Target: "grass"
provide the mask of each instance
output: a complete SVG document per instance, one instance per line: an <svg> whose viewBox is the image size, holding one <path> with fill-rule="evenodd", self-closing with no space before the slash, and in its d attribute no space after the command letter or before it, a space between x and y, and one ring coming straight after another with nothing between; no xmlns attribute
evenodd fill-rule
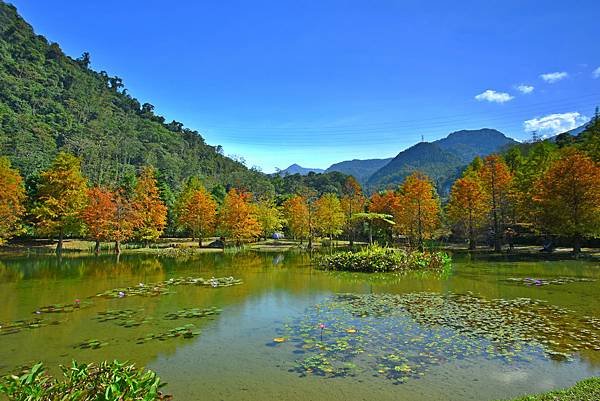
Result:
<svg viewBox="0 0 600 401"><path fill-rule="evenodd" d="M511 400L512 401L596 401L600 400L600 377L593 377L578 382L573 386L565 389L547 392L542 394L528 395Z"/></svg>

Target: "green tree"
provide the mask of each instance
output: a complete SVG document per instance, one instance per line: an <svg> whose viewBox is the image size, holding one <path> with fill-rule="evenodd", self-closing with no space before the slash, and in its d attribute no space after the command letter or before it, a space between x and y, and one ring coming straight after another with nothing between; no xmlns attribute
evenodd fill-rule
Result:
<svg viewBox="0 0 600 401"><path fill-rule="evenodd" d="M283 220L282 213L272 200L268 200L261 200L256 203L256 217L261 227L262 235L265 240L271 235L277 231L281 230L283 225Z"/></svg>
<svg viewBox="0 0 600 401"><path fill-rule="evenodd" d="M345 216L339 199L334 193L327 193L320 197L315 203L315 226L322 234L327 235L331 240L335 235L339 235L342 231L345 221Z"/></svg>
<svg viewBox="0 0 600 401"><path fill-rule="evenodd" d="M63 248L63 240L65 235L80 234L82 229L82 222L80 215L87 202L87 181L81 173L81 160L71 154L60 152L56 157L49 169L41 173L36 203L32 211L37 223L36 225L39 232L47 235L59 237L56 252L60 254Z"/></svg>

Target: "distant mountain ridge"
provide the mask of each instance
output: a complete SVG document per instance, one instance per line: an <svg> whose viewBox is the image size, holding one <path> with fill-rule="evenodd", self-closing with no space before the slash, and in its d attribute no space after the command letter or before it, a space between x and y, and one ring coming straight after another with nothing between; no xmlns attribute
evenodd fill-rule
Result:
<svg viewBox="0 0 600 401"><path fill-rule="evenodd" d="M306 168L294 163L285 169L281 170L276 173L282 176L288 175L292 175L296 174L305 175L309 174L310 172L319 173L324 173L325 171L324 169L314 168Z"/></svg>
<svg viewBox="0 0 600 401"><path fill-rule="evenodd" d="M354 176L362 185L365 185L370 177L378 170L390 162L394 158L388 158L384 159L371 159L363 160L355 159L336 163L327 168L324 172L330 172L335 171Z"/></svg>
<svg viewBox="0 0 600 401"><path fill-rule="evenodd" d="M463 169L477 156L485 156L499 151L518 142L494 129L485 128L477 130L462 130L451 133L445 138L432 142L421 142L399 153L394 159L374 173L367 181L367 188L376 190L395 185L401 184L408 175L415 171L420 171L426 174L433 180L441 194L447 194L452 183L460 174Z"/></svg>

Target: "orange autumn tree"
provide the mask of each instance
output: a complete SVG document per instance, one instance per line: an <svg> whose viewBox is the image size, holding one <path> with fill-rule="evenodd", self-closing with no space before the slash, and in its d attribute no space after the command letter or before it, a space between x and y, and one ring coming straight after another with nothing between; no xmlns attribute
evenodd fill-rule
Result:
<svg viewBox="0 0 600 401"><path fill-rule="evenodd" d="M250 202L252 194L244 192L239 192L233 187L225 197L219 215L219 228L225 237L229 237L235 240L236 244L240 245L243 239L253 238L259 236L261 232L261 227L256 217L256 211L254 206Z"/></svg>
<svg viewBox="0 0 600 401"><path fill-rule="evenodd" d="M395 191L388 190L380 193L374 193L369 200L368 210L370 214L378 214L382 216L394 216L398 208L399 196ZM374 227L385 233L385 234L391 241L392 233L391 225L384 220L388 217L380 218L369 221L369 232L370 242L372 242L372 231Z"/></svg>
<svg viewBox="0 0 600 401"><path fill-rule="evenodd" d="M476 176L468 175L455 181L451 189L450 195L450 199L447 206L447 215L451 223L460 226L467 235L469 242L469 249L474 250L476 247L476 232L485 222L488 211L488 203L487 195L483 189L480 182Z"/></svg>
<svg viewBox="0 0 600 401"><path fill-rule="evenodd" d="M412 243L416 243L419 249L423 250L424 244L424 240L432 238L435 232L440 226L440 201L433 185L427 176L419 172L415 172L406 178L400 189L400 195L399 202L395 203L394 214L397 231L406 235Z"/></svg>
<svg viewBox="0 0 600 401"><path fill-rule="evenodd" d="M202 185L198 188L192 190L187 193L182 194L183 199L180 200L180 204L177 216L178 224L191 231L194 236L198 238L198 246L202 248L202 242L205 237L213 232L215 228L217 212L217 203Z"/></svg>
<svg viewBox="0 0 600 401"><path fill-rule="evenodd" d="M582 239L587 236L600 236L600 165L583 153L570 148L559 160L555 161L547 171L535 182L533 201L536 207L537 216L542 228L549 232L573 238L573 251L576 255L580 252Z"/></svg>
<svg viewBox="0 0 600 401"><path fill-rule="evenodd" d="M340 234L345 223L345 216L340 201L336 195L332 193L327 193L320 197L315 203L315 216L314 216L316 228L323 234L328 235L331 241L334 236Z"/></svg>
<svg viewBox="0 0 600 401"><path fill-rule="evenodd" d="M478 176L483 188L487 195L489 211L494 240L494 250L497 252L501 251L502 242L502 238L505 222L509 212L512 182L512 175L505 161L498 155L489 155L484 160L483 165L479 171Z"/></svg>
<svg viewBox="0 0 600 401"><path fill-rule="evenodd" d="M304 238L308 237L309 233L309 209L305 198L299 195L294 195L283 203L283 214L289 230L292 236L302 242Z"/></svg>
<svg viewBox="0 0 600 401"><path fill-rule="evenodd" d="M60 152L56 157L49 169L41 173L38 189L37 200L32 212L36 220L37 229L44 234L58 237L56 252L61 254L64 236L70 234L79 234L82 229L80 214L87 204L87 182L81 172L81 160L71 154Z"/></svg>
<svg viewBox="0 0 600 401"><path fill-rule="evenodd" d="M363 213L364 211L366 200L361 187L354 177L350 176L345 181L341 203L342 209L345 215L346 224L350 245L353 247L356 233L357 219L354 219L354 215L358 213Z"/></svg>
<svg viewBox="0 0 600 401"><path fill-rule="evenodd" d="M116 213L116 204L114 200L114 193L108 189L96 186L91 188L87 192L88 200L87 205L82 211L81 216L87 227L89 236L95 241L95 253L98 254L100 250L100 242L110 240L112 234L113 224Z"/></svg>
<svg viewBox="0 0 600 401"><path fill-rule="evenodd" d="M133 193L132 202L135 218L135 236L147 245L149 241L157 240L162 234L167 222L167 207L161 199L155 176L155 171L153 167L145 167L141 172L137 180Z"/></svg>
<svg viewBox="0 0 600 401"><path fill-rule="evenodd" d="M4 242L20 232L20 222L22 217L25 212L24 203L26 196L22 178L17 170L12 168L9 159L5 157L0 157L0 245Z"/></svg>
<svg viewBox="0 0 600 401"><path fill-rule="evenodd" d="M115 207L115 213L111 227L111 238L115 243L115 254L121 254L121 244L134 236L135 230L140 222L137 211L132 202L132 200L127 197L124 190L121 189L114 192L114 197L113 199Z"/></svg>

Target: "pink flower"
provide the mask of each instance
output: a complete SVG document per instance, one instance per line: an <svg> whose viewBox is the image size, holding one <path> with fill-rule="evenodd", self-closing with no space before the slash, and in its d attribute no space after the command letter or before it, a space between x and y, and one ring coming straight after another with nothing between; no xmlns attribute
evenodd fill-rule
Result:
<svg viewBox="0 0 600 401"><path fill-rule="evenodd" d="M325 324L323 323L322 322L319 326L322 331L325 327Z"/></svg>
<svg viewBox="0 0 600 401"><path fill-rule="evenodd" d="M74 303L75 302L77 304L81 303L80 302L80 299L75 299Z"/></svg>

